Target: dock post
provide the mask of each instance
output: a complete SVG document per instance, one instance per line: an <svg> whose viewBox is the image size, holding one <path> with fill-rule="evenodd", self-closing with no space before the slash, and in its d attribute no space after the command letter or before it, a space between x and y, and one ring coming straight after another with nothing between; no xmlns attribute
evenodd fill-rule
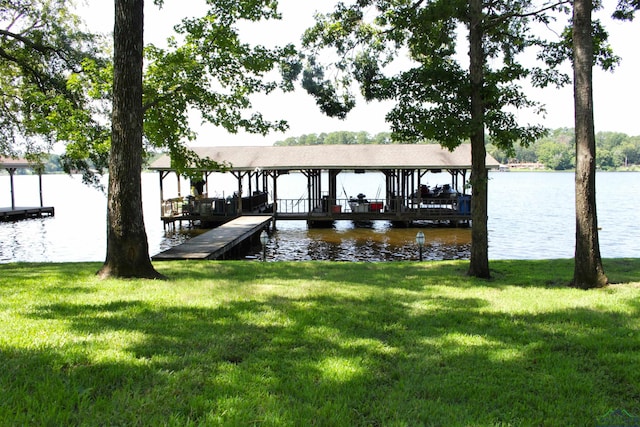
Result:
<svg viewBox="0 0 640 427"><path fill-rule="evenodd" d="M11 198L11 204L12 210L15 210L15 205L14 184L14 174L16 170L16 168L7 168L8 171L10 176L10 180Z"/></svg>
<svg viewBox="0 0 640 427"><path fill-rule="evenodd" d="M40 206L41 208L44 207L43 200L43 195L42 176L43 168L39 166L38 165L37 171L39 179L39 194Z"/></svg>

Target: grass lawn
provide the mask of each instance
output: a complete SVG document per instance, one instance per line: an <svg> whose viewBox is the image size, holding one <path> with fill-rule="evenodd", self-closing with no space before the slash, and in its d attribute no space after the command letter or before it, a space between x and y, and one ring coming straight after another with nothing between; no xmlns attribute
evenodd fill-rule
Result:
<svg viewBox="0 0 640 427"><path fill-rule="evenodd" d="M640 259L605 260L605 270L614 284L604 289L585 291L565 287L573 274L572 260L530 261L491 261L494 279L488 282L464 276L468 262L337 263L333 262L157 262L157 269L169 277L168 281L126 280L98 280L94 275L100 264L0 264L0 425L116 425L417 426L596 425L640 415Z"/></svg>

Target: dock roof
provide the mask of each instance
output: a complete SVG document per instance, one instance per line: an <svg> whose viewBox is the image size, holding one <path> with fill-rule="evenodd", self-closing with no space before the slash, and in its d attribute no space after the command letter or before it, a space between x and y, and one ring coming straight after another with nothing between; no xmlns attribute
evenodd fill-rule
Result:
<svg viewBox="0 0 640 427"><path fill-rule="evenodd" d="M354 169L371 170L396 169L471 169L471 144L462 144L451 152L437 144L391 144L389 145L327 145L305 146L240 146L194 147L190 148L203 159L207 157L217 162L226 162L231 164L231 170L252 171L257 169L270 170L302 170L313 169L330 170L341 169L350 170ZM151 164L150 170L172 170L170 156L164 155ZM486 164L488 168L499 168L499 163L487 153Z"/></svg>
<svg viewBox="0 0 640 427"><path fill-rule="evenodd" d="M25 159L19 158L9 158L0 156L0 168L30 168L34 165L30 163Z"/></svg>

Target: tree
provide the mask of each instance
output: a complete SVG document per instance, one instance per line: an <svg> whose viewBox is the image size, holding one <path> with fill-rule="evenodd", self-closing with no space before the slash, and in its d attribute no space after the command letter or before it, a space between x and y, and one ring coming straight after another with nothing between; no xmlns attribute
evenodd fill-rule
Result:
<svg viewBox="0 0 640 427"><path fill-rule="evenodd" d="M486 56L484 40L486 28L483 22L483 5L482 0L470 0L468 28L469 34L469 54L470 64L469 69L470 91L470 118L469 129L470 133L472 165L471 178L472 193L471 208L473 217L472 238L469 272L471 276L483 278L490 278L488 255L488 195L488 174L485 162L486 153L485 136L486 111L484 94L485 86L485 78Z"/></svg>
<svg viewBox="0 0 640 427"><path fill-rule="evenodd" d="M604 272L599 246L596 205L596 140L594 132L592 67L597 64L606 70L611 70L619 60L613 53L607 42L608 35L599 21L592 20L593 9L600 7L600 3L589 0L574 0L573 4L571 25L565 29L563 39L551 47L547 62L552 67L569 58L573 61L573 70L576 160L575 186L576 220L576 242L574 262L574 276L570 285L586 289L605 286L608 280ZM631 20L640 6L638 0L620 0L617 8L613 15L616 19Z"/></svg>
<svg viewBox="0 0 640 427"><path fill-rule="evenodd" d="M432 139L451 149L468 139L472 147L472 245L469 275L489 279L487 212L487 195L488 177L485 161L485 133L489 134L493 143L500 148L509 149L518 141L527 145L543 134L544 128L534 125L520 126L510 108L539 108L537 104L527 99L518 83L530 77L534 84L542 86L551 82L562 83L562 75L540 68L526 69L516 59L527 47L538 44L540 40L528 35L531 20L548 23L547 12L563 7L566 1L559 1L537 11L528 1L508 0L485 2L478 0L439 0L423 1L360 0L350 5L340 3L332 14L318 18L316 25L305 33L304 43L309 49L307 68L303 75L303 85L316 99L322 111L329 115L343 118L355 104L355 98L350 91L353 81L358 83L365 100L395 100L396 104L387 116L395 137L406 141ZM469 44L469 67L465 69L456 55L457 29L461 26L466 27ZM334 68L322 65L319 59L322 49L331 47L337 55ZM394 59L408 54L409 63L399 64ZM401 72L388 71L391 66L404 66Z"/></svg>
<svg viewBox="0 0 640 427"><path fill-rule="evenodd" d="M270 93L275 90L290 91L299 72L300 66L296 50L292 44L280 47L251 46L243 42L236 27L238 22L255 22L263 20L280 19L276 2L269 0L222 0L214 2L208 1L209 9L204 16L187 18L174 28L184 41L179 42L172 36L166 49L153 46L146 47L146 58L149 64L145 76L145 90L144 95L145 115L144 134L146 140L156 148L167 149L171 155L174 168L180 172L186 172L193 167L215 168L219 166L206 159L200 159L184 144L196 137L189 124L189 114L197 110L203 121L223 128L232 134L242 130L251 133L267 134L272 131L283 131L289 128L285 120L268 121L260 112L252 111L251 96L257 93ZM277 78L269 74L276 70L280 72Z"/></svg>
<svg viewBox="0 0 640 427"><path fill-rule="evenodd" d="M600 251L597 224L595 178L596 158L594 120L593 114L592 69L594 61L591 18L592 0L574 0L573 9L573 56L576 145L575 197L576 207L576 241L573 286L584 288L601 287L606 285L608 280L603 269Z"/></svg>
<svg viewBox="0 0 640 427"><path fill-rule="evenodd" d="M98 274L102 277L128 277L159 278L163 277L152 266L148 252L148 246L142 210L141 171L142 167L143 111L142 97L143 89L143 19L144 0L115 0L113 81L112 135L109 162L109 173L107 219L107 248L106 259Z"/></svg>
<svg viewBox="0 0 640 427"><path fill-rule="evenodd" d="M640 164L640 137L635 137L627 140L618 147L616 147L616 150L621 159L621 165L625 167L632 164Z"/></svg>
<svg viewBox="0 0 640 427"><path fill-rule="evenodd" d="M37 160L41 154L50 151L54 143L80 143L98 139L102 136L101 127L94 119L94 106L83 82L88 79L92 69L105 63L101 56L99 38L80 29L80 19L69 11L68 2L61 0L3 0L0 4L0 156L22 155Z"/></svg>
<svg viewBox="0 0 640 427"><path fill-rule="evenodd" d="M487 146L492 156L502 163L513 162L539 162L544 163L546 167L559 170L574 169L576 149L575 144L575 133L574 129L561 128L550 131L548 135L539 139L527 147L515 146L513 152L509 154L492 145ZM604 170L630 166L640 163L640 137L630 137L624 133L612 132L597 132L596 137L596 167Z"/></svg>
<svg viewBox="0 0 640 427"><path fill-rule="evenodd" d="M576 145L575 197L576 201L576 242L574 266L574 274L571 285L585 289L605 286L608 281L603 268L599 245L596 205L596 149L593 110L592 68L598 59L596 52L605 46L606 34L599 24L592 22L593 4L591 0L575 0L573 4L573 29L572 33ZM632 19L634 11L639 8L638 0L621 0L613 16L622 19ZM612 68L617 59L605 63L605 68Z"/></svg>
<svg viewBox="0 0 640 427"><path fill-rule="evenodd" d="M274 2L267 0L250 1L224 0L209 3L211 8L204 17L186 19L176 28L185 40L180 44L172 37L166 50L149 45L147 52L149 62L143 83L143 0L116 0L116 21L114 36L112 138L109 160L109 175L107 255L99 276L159 278L149 259L147 239L142 214L141 189L141 170L143 154L143 134L146 141L154 146L167 148L171 155L173 168L184 174L199 168L211 169L225 167L207 159L199 158L184 144L195 137L189 126L189 112L195 108L205 120L235 133L239 128L254 133L266 133L274 129L286 130L286 123L282 121L271 122L255 111L247 117L245 112L251 108L250 95L257 92L268 93L278 88L289 91L297 74L295 51L292 46L270 49L261 46L253 47L241 42L234 24L242 20L254 21L279 17ZM265 75L280 66L281 76L280 83L266 79Z"/></svg>
<svg viewBox="0 0 640 427"><path fill-rule="evenodd" d="M552 140L548 140L536 145L536 150L537 160L544 164L548 168L555 170L565 170L573 167L573 163L571 155L571 150L564 144Z"/></svg>

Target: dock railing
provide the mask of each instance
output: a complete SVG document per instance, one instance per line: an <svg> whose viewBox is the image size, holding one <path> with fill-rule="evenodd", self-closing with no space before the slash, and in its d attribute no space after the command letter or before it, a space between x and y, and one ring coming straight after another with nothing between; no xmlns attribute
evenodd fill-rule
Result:
<svg viewBox="0 0 640 427"><path fill-rule="evenodd" d="M323 217L327 220L342 219L360 219L373 220L377 218L389 220L437 220L471 220L471 198L468 194L444 197L430 198L395 197L386 199L362 199L348 198L331 200L327 197L310 201L305 198L277 200L275 214L281 218L304 219ZM233 197L223 198L188 197L165 200L163 204L163 222L171 224L180 221L218 221L238 216L238 199ZM272 212L271 205L265 203L266 194L255 194L242 200L242 214L256 214Z"/></svg>
<svg viewBox="0 0 640 427"><path fill-rule="evenodd" d="M233 217L238 215L238 201L237 196L222 198L211 198L204 196L188 196L164 200L162 206L162 215L163 219L168 220L175 218L179 218L186 219L190 218ZM269 208L268 197L266 193L256 192L252 195L241 198L242 212L245 214L266 212Z"/></svg>
<svg viewBox="0 0 640 427"><path fill-rule="evenodd" d="M318 200L309 201L303 198L297 199L278 199L277 204L277 213L284 214L295 214L300 215L318 213L326 213L332 215L336 215L348 213L391 214L396 213L400 214L411 213L434 215L470 215L470 195L463 196L419 199L398 197L389 199L388 204L386 199L336 199L334 203L325 198Z"/></svg>

